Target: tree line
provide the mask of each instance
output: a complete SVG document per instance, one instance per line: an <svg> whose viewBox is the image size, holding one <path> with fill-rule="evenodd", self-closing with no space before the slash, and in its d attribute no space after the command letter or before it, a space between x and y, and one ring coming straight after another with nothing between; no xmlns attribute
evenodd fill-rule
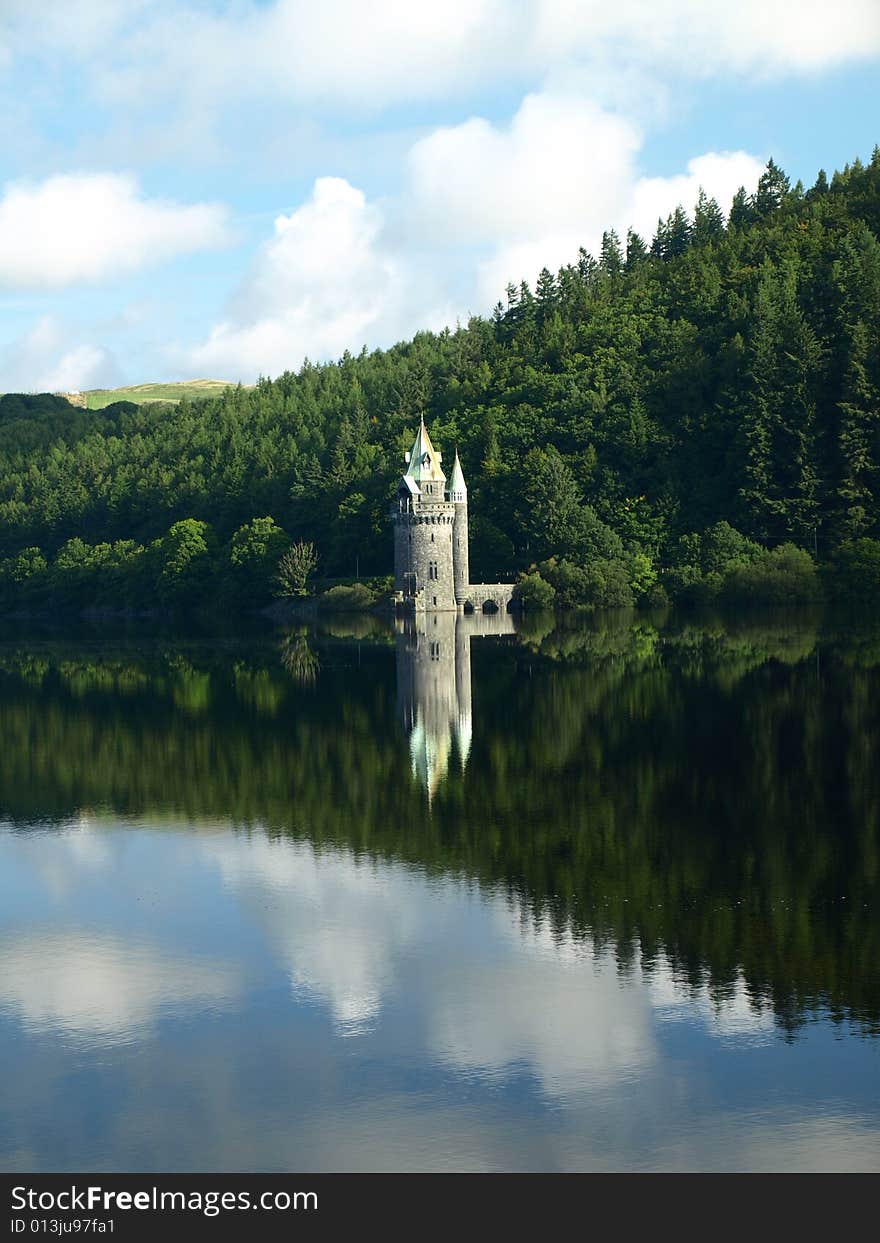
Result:
<svg viewBox="0 0 880 1243"><path fill-rule="evenodd" d="M121 402L97 412L75 409L59 398L8 395L0 400L0 600L5 608L69 601L265 603L277 589L277 560L291 544L314 543L321 578L386 577L393 556L386 515L395 480L422 414L441 448L458 446L469 485L473 575L487 580L520 576L528 602L612 604L713 598L810 599L825 594L860 596L880 593L880 148L866 165L859 160L805 189L770 160L753 195L739 190L727 213L702 191L691 213L679 206L648 239L606 231L598 256L581 250L571 264L509 288L492 315L379 350L301 368L203 402L142 406Z"/></svg>

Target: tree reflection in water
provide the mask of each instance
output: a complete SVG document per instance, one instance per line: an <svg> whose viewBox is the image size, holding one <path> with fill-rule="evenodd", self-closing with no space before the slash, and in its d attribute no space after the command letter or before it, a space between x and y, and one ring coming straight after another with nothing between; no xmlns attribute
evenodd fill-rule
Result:
<svg viewBox="0 0 880 1243"><path fill-rule="evenodd" d="M320 847L322 842L507 889L536 926L613 951L622 971L636 963L661 987L669 972L707 1002L735 996L756 1015L769 1013L789 1038L817 1008L876 1034L880 1020L878 872L880 857L880 631L802 613L787 617L678 621L627 615L583 620L526 617L515 635L509 619L443 617L433 626L383 628L371 620L349 639L345 619L335 618L331 629L242 644L143 642L101 646L50 642L0 645L0 816L21 826L99 808L139 817L182 812L193 821L221 819ZM495 640L476 637L493 624L507 633Z"/></svg>

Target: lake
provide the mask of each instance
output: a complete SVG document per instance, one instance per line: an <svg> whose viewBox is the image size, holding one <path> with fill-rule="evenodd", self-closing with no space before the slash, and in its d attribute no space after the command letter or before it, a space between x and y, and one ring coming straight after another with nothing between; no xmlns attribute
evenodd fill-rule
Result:
<svg viewBox="0 0 880 1243"><path fill-rule="evenodd" d="M880 1170L880 625L801 612L793 616L546 618L438 617L408 628L355 617L253 637L6 638L0 642L0 1168L7 1170L298 1171L389 1170Z"/></svg>

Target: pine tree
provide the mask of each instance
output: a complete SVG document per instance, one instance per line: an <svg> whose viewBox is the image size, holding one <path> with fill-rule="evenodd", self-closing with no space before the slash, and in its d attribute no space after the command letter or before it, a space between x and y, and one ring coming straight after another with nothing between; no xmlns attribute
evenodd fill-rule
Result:
<svg viewBox="0 0 880 1243"><path fill-rule="evenodd" d="M674 258L684 254L690 245L692 228L689 218L683 207L679 204L668 220L666 258Z"/></svg>
<svg viewBox="0 0 880 1243"><path fill-rule="evenodd" d="M625 271L631 272L648 257L648 250L646 244L639 234L630 229L627 233L626 246Z"/></svg>
<svg viewBox="0 0 880 1243"><path fill-rule="evenodd" d="M754 202L754 209L758 218L766 218L781 207L790 190L790 183L788 177L771 158L768 162L759 180Z"/></svg>
<svg viewBox="0 0 880 1243"><path fill-rule="evenodd" d="M653 257L661 259L665 259L668 255L668 243L669 221L658 218L657 228L651 243L650 252Z"/></svg>
<svg viewBox="0 0 880 1243"><path fill-rule="evenodd" d="M589 281L595 273L598 266L594 257L581 246L578 253L578 263L577 265L579 273L584 281Z"/></svg>
<svg viewBox="0 0 880 1243"><path fill-rule="evenodd" d="M854 538L877 529L877 506L880 490L880 393L871 381L869 374L870 345L868 330L859 320L852 329L842 400L839 404L839 446L840 476L838 485L836 533L840 539Z"/></svg>
<svg viewBox="0 0 880 1243"><path fill-rule="evenodd" d="M729 227L733 229L745 229L754 221L754 212L752 203L744 187L741 186L734 195L728 219Z"/></svg>
<svg viewBox="0 0 880 1243"><path fill-rule="evenodd" d="M827 177L824 169L820 169L814 185L806 192L805 198L810 202L827 194L829 189Z"/></svg>
<svg viewBox="0 0 880 1243"><path fill-rule="evenodd" d="M539 323L543 323L552 316L558 300L558 292L555 278L546 266L540 272L536 286L537 315Z"/></svg>
<svg viewBox="0 0 880 1243"><path fill-rule="evenodd" d="M716 200L707 196L704 190L700 187L695 211L692 237L695 245L702 246L715 242L723 238L725 230L723 213Z"/></svg>
<svg viewBox="0 0 880 1243"><path fill-rule="evenodd" d="M614 277L618 276L622 272L624 263L619 238L614 229L603 232L599 265L602 271L608 275Z"/></svg>
<svg viewBox="0 0 880 1243"><path fill-rule="evenodd" d="M805 544L815 535L818 512L816 456L816 392L822 359L822 347L803 315L797 300L797 274L793 263L780 272L768 264L756 297L757 325L753 340L748 393L740 437L745 451L743 497L751 522L751 533L770 543L792 538Z"/></svg>

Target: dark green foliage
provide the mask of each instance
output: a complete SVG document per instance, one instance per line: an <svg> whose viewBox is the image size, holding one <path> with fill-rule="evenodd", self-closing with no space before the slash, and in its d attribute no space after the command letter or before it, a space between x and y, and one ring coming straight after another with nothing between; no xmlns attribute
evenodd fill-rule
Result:
<svg viewBox="0 0 880 1243"><path fill-rule="evenodd" d="M870 600L875 603L880 599L880 539L862 538L845 542L838 550L834 565L829 569L828 576L833 596L846 600Z"/></svg>
<svg viewBox="0 0 880 1243"><path fill-rule="evenodd" d="M542 611L553 607L556 597L556 590L554 586L545 580L536 569L519 575L516 591L517 597L526 610Z"/></svg>
<svg viewBox="0 0 880 1243"><path fill-rule="evenodd" d="M718 204L701 192L691 217L682 206L660 223L649 254L641 238L605 232L599 261L583 250L558 272L542 271L535 286L511 285L492 317L374 351L236 388L201 403L80 410L53 396L0 398L0 605L5 610L66 602L83 605L200 603L255 605L270 598L279 558L288 541L314 543L329 577L388 574L393 548L386 516L397 473L423 413L448 461L457 444L469 485L474 578L510 577L552 557L603 580L591 597L623 596L597 563L621 564L639 600L659 581L673 595L717 594L729 572L702 548L690 559L680 541L731 523L753 551L793 543L827 566L847 542L880 534L880 151L801 192L771 160L754 195L737 193L726 224ZM256 521L272 521L274 530L260 533Z"/></svg>
<svg viewBox="0 0 880 1243"><path fill-rule="evenodd" d="M152 558L157 569L157 592L161 600L168 603L179 603L194 600L208 592L212 565L211 553L213 541L213 534L208 524L194 519L185 519L174 524L166 534L151 547Z"/></svg>
<svg viewBox="0 0 880 1243"><path fill-rule="evenodd" d="M722 594L732 600L744 603L790 605L814 601L820 597L820 586L815 564L809 553L789 543L768 551L763 551L753 563L734 566L725 576Z"/></svg>
<svg viewBox="0 0 880 1243"><path fill-rule="evenodd" d="M698 199L695 211L692 237L695 244L699 246L721 241L725 233L725 224L723 212L715 199L707 197L701 187L698 195Z"/></svg>
<svg viewBox="0 0 880 1243"><path fill-rule="evenodd" d="M819 580L814 560L807 551L789 543L772 550L765 549L758 543L748 539L726 522L721 522L700 535L695 534L681 537L675 551L675 562L666 575L665 586L675 597L688 602L705 602L718 598L747 603L774 604L801 603L818 599L820 592Z"/></svg>
<svg viewBox="0 0 880 1243"><path fill-rule="evenodd" d="M329 612L357 612L371 608L376 602L376 597L369 587L362 583L356 583L347 585L337 585L330 589L318 598L318 604L320 608Z"/></svg>
<svg viewBox="0 0 880 1243"><path fill-rule="evenodd" d="M231 538L228 551L230 588L237 599L258 603L268 598L273 578L280 560L290 545L289 537L270 516L254 519L237 530Z"/></svg>
<svg viewBox="0 0 880 1243"><path fill-rule="evenodd" d="M635 601L627 566L620 559L593 558L583 565L579 565L569 560L552 557L537 566L538 575L555 589L557 603L567 607L583 606L605 608L630 607Z"/></svg>

